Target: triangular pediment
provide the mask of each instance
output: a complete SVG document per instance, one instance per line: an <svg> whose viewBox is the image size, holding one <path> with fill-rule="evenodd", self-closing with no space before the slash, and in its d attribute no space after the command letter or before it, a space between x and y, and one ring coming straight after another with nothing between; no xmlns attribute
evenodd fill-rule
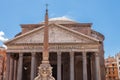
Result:
<svg viewBox="0 0 120 80"><path fill-rule="evenodd" d="M79 32L77 32L75 31L60 25L56 24L50 24L49 27L49 43L94 43L100 41L89 36L83 34ZM16 44L20 44L29 43L27 44L32 43L43 43L44 35L44 26L37 28L31 31L16 37L13 39L5 43L7 44L11 43Z"/></svg>

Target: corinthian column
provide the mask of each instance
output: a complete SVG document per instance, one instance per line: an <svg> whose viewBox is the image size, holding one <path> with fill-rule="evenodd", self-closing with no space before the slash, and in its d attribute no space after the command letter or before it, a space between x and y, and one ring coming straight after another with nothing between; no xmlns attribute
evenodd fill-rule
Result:
<svg viewBox="0 0 120 80"><path fill-rule="evenodd" d="M87 80L87 61L86 52L83 52L83 80Z"/></svg>
<svg viewBox="0 0 120 80"><path fill-rule="evenodd" d="M70 80L74 80L74 52L70 52Z"/></svg>
<svg viewBox="0 0 120 80"><path fill-rule="evenodd" d="M13 66L14 68L13 64L14 65L13 61L13 57L11 55L10 58L10 69L9 80L13 80Z"/></svg>
<svg viewBox="0 0 120 80"><path fill-rule="evenodd" d="M95 62L96 74L96 80L101 80L100 68L100 64L99 55L98 53L95 53Z"/></svg>
<svg viewBox="0 0 120 80"><path fill-rule="evenodd" d="M35 62L36 64L35 59L35 53L32 53L31 62L31 80L34 80L35 76L35 66L36 68L35 64L36 66Z"/></svg>
<svg viewBox="0 0 120 80"><path fill-rule="evenodd" d="M61 80L61 52L57 52L57 80Z"/></svg>
<svg viewBox="0 0 120 80"><path fill-rule="evenodd" d="M14 59L14 76L13 80L16 80L17 76L17 61L18 60Z"/></svg>
<svg viewBox="0 0 120 80"><path fill-rule="evenodd" d="M10 66L10 53L7 53L7 58L6 71L6 80L9 80L9 76Z"/></svg>
<svg viewBox="0 0 120 80"><path fill-rule="evenodd" d="M17 73L18 71L17 76L17 80L22 80L22 74L23 62L23 54L21 53L19 53L19 58L18 65L18 69Z"/></svg>

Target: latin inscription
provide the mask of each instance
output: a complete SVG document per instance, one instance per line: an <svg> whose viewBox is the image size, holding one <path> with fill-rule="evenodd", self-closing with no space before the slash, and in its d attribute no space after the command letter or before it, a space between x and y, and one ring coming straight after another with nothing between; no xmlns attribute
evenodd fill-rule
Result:
<svg viewBox="0 0 120 80"><path fill-rule="evenodd" d="M8 50L42 50L43 48L43 46L12 46L8 47ZM83 49L83 46L79 45L52 45L54 46L50 46L49 49L57 49L55 50L64 49ZM97 46L85 46L85 48L90 49L90 48L93 49L97 48Z"/></svg>

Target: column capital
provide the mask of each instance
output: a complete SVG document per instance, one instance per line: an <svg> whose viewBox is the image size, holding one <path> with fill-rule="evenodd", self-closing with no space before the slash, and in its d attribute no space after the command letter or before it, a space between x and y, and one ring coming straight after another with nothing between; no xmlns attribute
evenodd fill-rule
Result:
<svg viewBox="0 0 120 80"><path fill-rule="evenodd" d="M12 53L9 55L13 58L14 58L14 54L16 53Z"/></svg>
<svg viewBox="0 0 120 80"><path fill-rule="evenodd" d="M60 50L59 52L58 50L57 55L61 55L62 54Z"/></svg>
<svg viewBox="0 0 120 80"><path fill-rule="evenodd" d="M100 54L96 52L94 55L96 56L94 57L99 57L100 55Z"/></svg>
<svg viewBox="0 0 120 80"><path fill-rule="evenodd" d="M35 56L36 54L37 53L33 52L32 51L31 56Z"/></svg>
<svg viewBox="0 0 120 80"><path fill-rule="evenodd" d="M23 53L19 53L19 57L23 57Z"/></svg>
<svg viewBox="0 0 120 80"><path fill-rule="evenodd" d="M87 53L88 52L83 51L85 52L82 52L82 56L85 57L86 57Z"/></svg>
<svg viewBox="0 0 120 80"><path fill-rule="evenodd" d="M6 53L7 56L10 57L10 53Z"/></svg>
<svg viewBox="0 0 120 80"><path fill-rule="evenodd" d="M70 56L74 56L74 52L72 50L70 53Z"/></svg>

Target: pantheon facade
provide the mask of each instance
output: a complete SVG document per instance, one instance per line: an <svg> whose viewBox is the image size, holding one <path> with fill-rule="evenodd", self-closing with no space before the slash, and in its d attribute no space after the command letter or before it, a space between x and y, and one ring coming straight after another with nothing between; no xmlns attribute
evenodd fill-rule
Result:
<svg viewBox="0 0 120 80"><path fill-rule="evenodd" d="M49 26L48 24L49 30L49 59L50 63L53 68L52 73L55 79L56 80L105 80L105 75L104 56L104 48L103 46L104 36L100 33L92 29L92 23L81 23L68 19L67 19L54 18L49 20ZM38 74L38 66L41 64L43 52L43 47L44 29L44 22L42 22L38 24L21 24L21 32L17 34L14 38L4 43L8 46L7 53L7 63L6 76L6 80L34 80L34 79Z"/></svg>

